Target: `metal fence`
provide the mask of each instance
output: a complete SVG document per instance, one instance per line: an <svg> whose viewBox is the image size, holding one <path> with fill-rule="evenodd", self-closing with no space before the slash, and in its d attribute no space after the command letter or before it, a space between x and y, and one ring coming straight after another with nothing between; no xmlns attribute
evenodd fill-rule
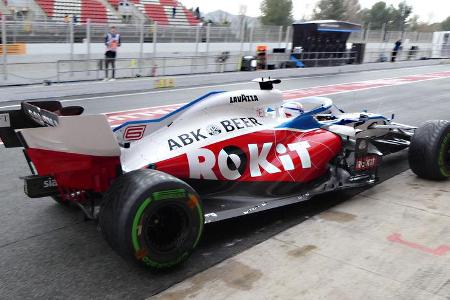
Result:
<svg viewBox="0 0 450 300"><path fill-rule="evenodd" d="M188 74L211 73L228 72L241 70L242 55L225 53L218 55L206 55L175 57L137 57L121 58L116 60L116 78L156 77ZM75 59L73 60L59 60L54 62L38 63L18 63L8 65L7 70L8 80L0 81L0 85L15 84L24 84L50 82L61 82L91 80L100 80L105 78L105 64L103 59ZM359 53L351 51L343 52L305 52L297 55L298 60L308 67L336 66L357 63ZM269 53L263 67L265 69L295 67L290 59L290 53ZM390 49L374 50L369 49L364 53L364 63L386 62L391 60L392 54ZM431 49L403 50L397 53L396 61L415 60L429 57ZM1 73L6 69L0 70L0 75L6 75Z"/></svg>
<svg viewBox="0 0 450 300"><path fill-rule="evenodd" d="M226 26L169 26L156 23L151 25L145 24L115 24L121 34L124 43L136 43L136 50L129 54L132 58L121 58L117 60L118 77L159 76L182 74L235 71L239 69L241 57L244 53L252 54L253 45L260 43L278 43L280 48L288 47L292 39L292 27L265 26L236 29ZM103 43L104 35L108 28L108 24L96 24L89 22L81 24L46 22L6 21L3 17L0 31L3 44L2 64L0 70L0 85L9 84L36 83L45 80L58 81L92 79L103 79L102 61L99 54L91 54L91 43ZM417 59L431 56L432 33L384 31L365 29L360 32L351 33L349 43L378 43L377 49L366 49L364 62L381 62L389 59L392 45L397 39L409 40L409 45L416 43L430 44L427 49L416 49L411 53L406 50L399 52L398 60ZM23 43L56 43L70 46L65 55L48 62L24 63L8 63L7 44L19 45ZM302 53L301 60L308 66L325 66L355 62L355 53L349 51L332 53L318 52ZM161 43L190 43L196 50L179 56L167 57L168 53L157 53L157 46ZM224 61L217 61L219 55L210 50L210 43L235 43L234 52ZM287 52L283 55L269 54L268 67L280 67L284 61L290 60ZM75 55L74 47L81 42L86 46L84 54ZM235 48L240 44L240 50Z"/></svg>
<svg viewBox="0 0 450 300"><path fill-rule="evenodd" d="M196 41L205 42L208 38L210 42L247 42L251 41L260 42L277 42L285 39L286 34L290 35L290 28L277 26L263 26L256 28L247 28L237 31L227 26L184 26L162 25L156 22L153 24L114 24L117 28L123 38L124 42L136 43L141 41L146 42L152 42L155 38L162 43L191 43ZM71 42L73 33L73 42L80 43L89 37L91 42L99 42L103 41L104 36L108 29L108 24L82 23L75 24L71 23L42 22L14 21L6 21L6 34L8 43L62 43Z"/></svg>
<svg viewBox="0 0 450 300"><path fill-rule="evenodd" d="M187 74L212 73L235 71L239 70L240 64L241 56L237 55L226 55L222 55L175 57L142 58L136 57L116 59L115 64L116 74L116 78L145 77L166 76ZM60 60L56 62L56 74L55 78L57 82L72 80L98 80L105 77L105 63L103 59L92 59L90 60ZM111 67L108 73L111 74Z"/></svg>
<svg viewBox="0 0 450 300"><path fill-rule="evenodd" d="M400 39L407 40L411 43L431 43L433 39L433 32L422 32L394 31L376 30L364 29L359 32L352 32L349 38L348 43L358 43L362 42L369 43L367 42L376 43L393 43Z"/></svg>
<svg viewBox="0 0 450 300"><path fill-rule="evenodd" d="M163 25L155 23L156 24L114 24L118 29L125 42L152 42L156 38L159 43L179 43L204 42L208 39L211 43L242 42L279 42L291 39L292 32L291 27L273 26L262 26L237 29L227 26L181 26ZM5 28L6 39L8 43L62 43L71 42L80 43L89 38L91 42L101 42L109 24L79 23L75 24L54 22L6 21ZM366 28L359 32L352 32L348 42L394 42L400 38L407 39L411 42L426 43L432 41L433 32L411 32L372 30Z"/></svg>

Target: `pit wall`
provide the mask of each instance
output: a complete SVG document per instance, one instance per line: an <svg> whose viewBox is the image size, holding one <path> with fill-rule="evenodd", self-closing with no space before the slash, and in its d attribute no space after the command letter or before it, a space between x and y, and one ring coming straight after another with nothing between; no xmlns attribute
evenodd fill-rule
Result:
<svg viewBox="0 0 450 300"><path fill-rule="evenodd" d="M204 43L198 43L198 51L196 51L196 43L161 43L156 45L156 55L161 57L165 56L169 57L173 56L203 54L214 54L226 51L233 53L254 54L257 45L268 45L270 54L273 48L291 48L291 43L258 43L253 43L215 43L208 44ZM66 43L52 43L44 44L39 43L35 44L26 44L26 55L8 55L8 63L41 62L54 62L58 60L76 59L85 59L88 55L88 45L84 43L77 43L73 44L73 55L71 55L71 45ZM123 43L118 52L118 58L139 57L140 43ZM393 49L393 43L368 43L366 46L366 51L378 52L380 51L388 53ZM103 57L105 50L104 44L100 43L90 43L90 58L98 58ZM403 48L408 50L411 45L418 46L420 50L430 50L433 44L427 43L410 43L406 40ZM152 43L143 43L143 57L153 56L154 47ZM364 62L368 62L370 58L367 56Z"/></svg>

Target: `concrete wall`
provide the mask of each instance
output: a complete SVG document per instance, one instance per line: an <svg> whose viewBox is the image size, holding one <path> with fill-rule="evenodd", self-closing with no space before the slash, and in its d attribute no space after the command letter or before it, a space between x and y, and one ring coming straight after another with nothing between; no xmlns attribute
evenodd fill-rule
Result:
<svg viewBox="0 0 450 300"><path fill-rule="evenodd" d="M21 56L8 56L7 79L0 78L0 85L41 83L45 80L60 81L94 80L103 78L104 72L97 67L97 61L86 62L82 61L71 64L64 62L57 65L55 61L71 59L71 44L27 44L27 55ZM236 55L232 56L225 65L217 64L214 56L192 59L186 57L195 54L196 43L165 43L157 44L156 57L174 57L183 58L176 60L172 58L153 60L145 60L138 66L135 59L126 59L139 57L140 43L124 43L119 51L117 65L117 77L154 76L172 76L178 74L188 74L230 71L238 70L240 58ZM247 53L256 47L259 43L210 43L209 47L204 43L200 43L198 49L198 54L205 54L208 49L210 54L214 55L227 50L233 54L239 54L241 49L243 54ZM367 43L366 48L366 54L364 62L376 62L381 52L389 58L393 43ZM87 58L88 44L73 44L73 59L83 60ZM105 49L102 43L91 43L90 48L90 59L103 58ZM431 53L431 44L415 44L421 51L416 58L424 56L429 57ZM145 43L143 49L144 58L151 58L153 54L153 43ZM285 47L286 43L266 43L270 50L276 47ZM399 55L399 60L405 60L408 52L404 50ZM405 41L404 46L406 50L412 45ZM334 72L339 72L339 67L333 67Z"/></svg>
<svg viewBox="0 0 450 300"><path fill-rule="evenodd" d="M383 54L390 58L394 45L393 43L366 43L366 49L364 58L364 62L375 62L379 58L380 54ZM405 40L402 44L402 48L403 50L399 52L399 60L404 60L408 54L408 50L412 46L418 46L420 50L416 52L416 57L432 57L432 52L433 44L427 43L415 43L408 41L410 40Z"/></svg>
<svg viewBox="0 0 450 300"><path fill-rule="evenodd" d="M8 63L35 62L54 62L57 60L71 59L71 48L70 44L65 43L52 43L44 44L38 43L36 44L26 44L27 55L13 56L8 56ZM286 42L276 43L267 43L255 42L253 43L214 43L210 43L209 46L205 43L198 43L198 52L203 54L207 52L214 54L224 51L228 51L232 53L249 53L254 53L257 45L267 45L270 51L274 48L286 48ZM185 55L195 55L196 51L196 43L158 43L156 49L157 56L175 56L181 53ZM365 58L365 62L372 62L381 52L387 54L391 52L393 47L393 43L366 43L366 51L368 54ZM140 43L124 43L119 50L118 55L119 58L139 57ZM413 45L418 46L424 56L431 56L431 50L433 45L429 43L412 43L405 39L403 45L403 49L407 50ZM73 59L84 59L87 57L88 47L87 43L75 43L73 46ZM91 58L101 58L105 51L105 46L101 43L91 43L90 48ZM143 48L144 57L149 57L153 55L153 43L144 43ZM287 47L291 49L291 43L288 43Z"/></svg>
<svg viewBox="0 0 450 300"><path fill-rule="evenodd" d="M71 48L70 44L60 44L56 43L42 44L26 44L27 55L21 56L8 56L8 63L29 62L53 62L57 60L70 59ZM196 43L159 43L156 48L157 56L172 56L181 53L185 55L194 55L196 51ZM223 51L227 51L238 54L241 50L241 43L210 43L209 46L209 53L215 54ZM139 57L140 43L123 43L119 49L118 56L126 58L131 57ZM242 43L242 52L255 51L256 46L261 44L266 45L271 49L281 47L285 47L287 43ZM73 46L74 59L85 59L88 51L88 46L84 43L75 43ZM101 43L91 43L90 48L91 58L98 58L103 56L105 51L105 46ZM144 43L143 48L144 57L153 55L153 43ZM198 53L207 53L208 47L206 43L198 43ZM288 49L292 45L288 43Z"/></svg>

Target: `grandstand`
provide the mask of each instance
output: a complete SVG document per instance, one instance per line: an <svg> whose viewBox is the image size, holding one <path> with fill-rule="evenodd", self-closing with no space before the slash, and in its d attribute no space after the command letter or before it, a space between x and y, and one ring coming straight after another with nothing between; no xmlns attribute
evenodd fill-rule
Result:
<svg viewBox="0 0 450 300"><path fill-rule="evenodd" d="M9 15L10 13L4 1L0 1L0 16L5 15Z"/></svg>
<svg viewBox="0 0 450 300"><path fill-rule="evenodd" d="M63 22L66 15L70 16L72 15L77 16L79 22L85 23L89 19L95 23L119 23L120 19L116 12L112 11L99 1L91 0L36 0L37 3L51 20Z"/></svg>
<svg viewBox="0 0 450 300"><path fill-rule="evenodd" d="M142 20L146 23L150 23L157 22L162 25L191 26L196 26L199 22L190 10L186 9L182 4L175 0L28 0L30 11L36 10L34 16L43 16L45 19L58 22L64 22L65 15L72 16L76 16L78 22L85 23L89 19L94 23L122 23L122 16L119 9L119 5L125 1L128 5L135 8L133 11L136 15L136 20ZM9 12L8 9L14 6L13 1L0 0L0 14L5 14ZM174 17L172 12L174 6L176 9L176 13Z"/></svg>
<svg viewBox="0 0 450 300"><path fill-rule="evenodd" d="M200 22L193 16L192 12L188 10L178 2L173 0L140 0L134 1L134 5L144 14L151 20L157 21L160 25L196 25ZM176 12L175 17L172 17L172 11L173 7L176 7Z"/></svg>
<svg viewBox="0 0 450 300"><path fill-rule="evenodd" d="M8 0L0 0L0 17L5 16L7 17L5 18L10 18L12 15L11 10L8 6ZM13 9L16 10L15 6Z"/></svg>

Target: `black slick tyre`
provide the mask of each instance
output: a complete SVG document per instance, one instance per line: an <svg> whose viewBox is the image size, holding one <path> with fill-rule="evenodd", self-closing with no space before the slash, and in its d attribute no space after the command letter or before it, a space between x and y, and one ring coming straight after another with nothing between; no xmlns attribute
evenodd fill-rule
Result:
<svg viewBox="0 0 450 300"><path fill-rule="evenodd" d="M202 233L204 222L203 209L198 194L187 184L181 180L165 173L153 170L143 169L127 173L119 177L113 184L105 196L99 216L99 226L106 240L116 252L126 259L135 261L139 264L152 269L162 269L174 267L187 259L199 242Z"/></svg>
<svg viewBox="0 0 450 300"><path fill-rule="evenodd" d="M422 178L434 180L443 180L450 177L450 122L443 120L435 120L424 123L423 125L416 129L415 133L411 140L411 144L409 148L409 164L412 171L417 175Z"/></svg>

